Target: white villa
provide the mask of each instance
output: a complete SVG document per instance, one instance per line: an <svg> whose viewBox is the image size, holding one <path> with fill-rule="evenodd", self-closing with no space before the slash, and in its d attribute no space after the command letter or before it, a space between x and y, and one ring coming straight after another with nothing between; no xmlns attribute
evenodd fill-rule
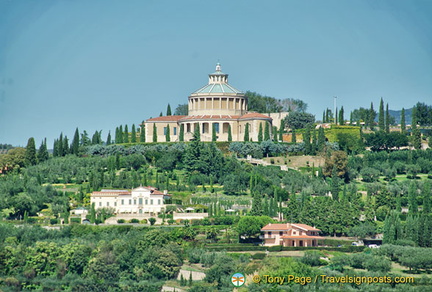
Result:
<svg viewBox="0 0 432 292"><path fill-rule="evenodd" d="M160 213L165 210L166 206L164 203L164 199L169 198L166 192L163 193L152 187L143 187L141 186L131 190L116 190L102 189L101 191L93 192L91 195L91 204L94 204L96 210L102 208L114 208L116 214L147 214L154 215Z"/></svg>

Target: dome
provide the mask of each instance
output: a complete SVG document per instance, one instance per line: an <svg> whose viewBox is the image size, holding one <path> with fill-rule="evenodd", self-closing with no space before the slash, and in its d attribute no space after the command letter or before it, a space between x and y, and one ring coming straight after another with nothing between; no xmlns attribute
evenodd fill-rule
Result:
<svg viewBox="0 0 432 292"><path fill-rule="evenodd" d="M217 63L215 72L209 75L209 82L208 84L193 92L192 94L243 94L243 92L228 84L228 74L223 73L221 70L221 64Z"/></svg>

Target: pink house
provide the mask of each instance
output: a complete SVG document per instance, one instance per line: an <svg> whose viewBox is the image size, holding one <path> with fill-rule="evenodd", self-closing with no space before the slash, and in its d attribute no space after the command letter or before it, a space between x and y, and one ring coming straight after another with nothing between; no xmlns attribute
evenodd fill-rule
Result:
<svg viewBox="0 0 432 292"><path fill-rule="evenodd" d="M264 245L267 246L280 245L288 247L303 246L307 247L310 246L318 246L318 241L325 239L317 234L320 230L305 224L290 223L278 224L274 224L270 223L261 229L262 237L264 241Z"/></svg>

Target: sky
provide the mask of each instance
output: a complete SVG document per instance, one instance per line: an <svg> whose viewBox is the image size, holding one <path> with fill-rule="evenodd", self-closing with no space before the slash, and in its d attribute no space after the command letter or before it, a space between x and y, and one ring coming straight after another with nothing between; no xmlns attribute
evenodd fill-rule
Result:
<svg viewBox="0 0 432 292"><path fill-rule="evenodd" d="M280 99L287 98L301 99L308 104L308 111L321 120L324 109L333 107L334 96L347 113L358 107L369 108L372 101L376 110L382 97L392 111L411 107L419 101L432 105L432 0L350 0L282 0L278 1L230 0L213 1L163 0L0 0L0 143L25 146L30 136L35 138L37 148L45 137L49 148L61 132L71 140L76 128L87 131L91 137L96 130L101 130L103 139L118 126L128 124L129 128L166 110L168 102L175 109L177 105L186 103L189 94L208 83L208 74L214 72L216 63L221 62L222 71L229 74L229 83L242 91L253 91Z"/></svg>

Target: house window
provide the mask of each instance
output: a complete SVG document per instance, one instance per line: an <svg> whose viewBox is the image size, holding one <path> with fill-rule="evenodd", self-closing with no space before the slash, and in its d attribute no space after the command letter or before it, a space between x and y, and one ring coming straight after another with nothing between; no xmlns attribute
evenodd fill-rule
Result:
<svg viewBox="0 0 432 292"><path fill-rule="evenodd" d="M124 199L121 200L121 205L124 205Z"/></svg>
<svg viewBox="0 0 432 292"><path fill-rule="evenodd" d="M148 205L148 199L145 200L145 205Z"/></svg>
<svg viewBox="0 0 432 292"><path fill-rule="evenodd" d="M280 230L279 235L282 236L283 234L282 230L281 232Z"/></svg>
<svg viewBox="0 0 432 292"><path fill-rule="evenodd" d="M136 199L134 199L134 205L136 205Z"/></svg>
<svg viewBox="0 0 432 292"><path fill-rule="evenodd" d="M219 133L219 123L213 123L213 127L216 133Z"/></svg>
<svg viewBox="0 0 432 292"><path fill-rule="evenodd" d="M143 199L141 198L139 198L139 204L142 205L143 203Z"/></svg>
<svg viewBox="0 0 432 292"><path fill-rule="evenodd" d="M102 202L99 202L99 206L102 206Z"/></svg>
<svg viewBox="0 0 432 292"><path fill-rule="evenodd" d="M268 231L268 235L271 236L272 234L271 230L269 233Z"/></svg>
<svg viewBox="0 0 432 292"><path fill-rule="evenodd" d="M133 204L132 203L132 200L130 198L129 200L129 205Z"/></svg>
<svg viewBox="0 0 432 292"><path fill-rule="evenodd" d="M164 135L166 135L167 131L167 127L164 127Z"/></svg>
<svg viewBox="0 0 432 292"><path fill-rule="evenodd" d="M151 205L153 205L153 199L151 199L150 202Z"/></svg>
<svg viewBox="0 0 432 292"><path fill-rule="evenodd" d="M107 202L107 206L109 206L109 202Z"/></svg>
<svg viewBox="0 0 432 292"><path fill-rule="evenodd" d="M173 134L176 135L177 135L177 127L174 127L173 130Z"/></svg>
<svg viewBox="0 0 432 292"><path fill-rule="evenodd" d="M114 206L117 206L117 202L114 202Z"/></svg>
<svg viewBox="0 0 432 292"><path fill-rule="evenodd" d="M162 204L161 203L159 198L158 201L158 205Z"/></svg>

